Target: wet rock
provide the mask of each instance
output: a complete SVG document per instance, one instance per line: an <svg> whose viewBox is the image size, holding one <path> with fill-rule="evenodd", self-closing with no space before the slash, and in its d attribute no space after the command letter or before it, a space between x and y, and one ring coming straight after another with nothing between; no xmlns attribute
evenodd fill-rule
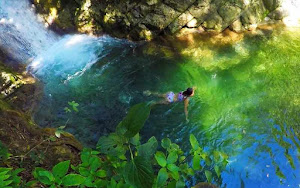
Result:
<svg viewBox="0 0 300 188"><path fill-rule="evenodd" d="M195 188L217 188L217 186L209 183L198 183L198 184L193 187Z"/></svg>
<svg viewBox="0 0 300 188"><path fill-rule="evenodd" d="M239 17L241 13L241 9L239 7L231 5L227 5L220 7L218 10L219 15L222 17L223 21L222 25L224 25L226 27L232 23L235 19Z"/></svg>
<svg viewBox="0 0 300 188"><path fill-rule="evenodd" d="M202 25L206 30L213 30L219 32L221 32L223 29L223 24L222 24L223 22L222 17L216 12L214 12L210 14L206 17L208 17L204 22Z"/></svg>
<svg viewBox="0 0 300 188"><path fill-rule="evenodd" d="M172 34L178 31L179 30L189 22L193 19L194 19L193 15L191 15L188 11L182 14L171 23L167 28L167 32Z"/></svg>
<svg viewBox="0 0 300 188"><path fill-rule="evenodd" d="M180 12L185 12L191 5L197 1L198 0L164 0L164 3L169 6Z"/></svg>
<svg viewBox="0 0 300 188"><path fill-rule="evenodd" d="M71 160L73 164L79 163L79 153L83 146L72 135L67 133L62 135L60 139L51 140L50 137L55 138L55 129L51 128L42 129L37 125L34 122L31 117L31 113L35 105L39 98L41 89L37 81L29 75L23 74L24 69L20 68L20 72L16 72L9 68L7 68L0 60L0 74L4 72L11 75L11 77L17 78L23 82L17 89L13 89L8 95L2 96L0 94L0 140L4 145L8 146L9 151L14 157L7 160L5 164L9 163L9 167L19 168L20 162L25 170L22 174L28 174L22 178L26 180L32 179L31 173L35 167L39 166L48 169L52 167L59 162L63 160ZM16 78L15 80L9 84L16 84ZM0 88L0 92L3 91L4 88ZM0 75L0 83L2 80ZM1 160L0 165L3 165Z"/></svg>
<svg viewBox="0 0 300 188"><path fill-rule="evenodd" d="M238 33L244 30L242 23L240 19L238 19L234 21L229 27L232 31L238 32Z"/></svg>
<svg viewBox="0 0 300 188"><path fill-rule="evenodd" d="M282 1L283 0L263 0L264 7L271 12L272 11L273 11L281 5Z"/></svg>
<svg viewBox="0 0 300 188"><path fill-rule="evenodd" d="M287 16L288 16L287 12L285 11L281 8L278 8L272 12L267 16L270 18L276 20L281 20Z"/></svg>
<svg viewBox="0 0 300 188"><path fill-rule="evenodd" d="M147 0L140 1L132 0L93 0L83 1L79 0L73 1L61 0L53 1L41 0L39 1L35 0L38 12L43 13L46 20L54 6L57 10L57 17L53 23L64 30L70 30L74 28L81 32L85 32L97 34L104 32L120 38L129 38L133 40L151 40L162 34L166 34L173 35L185 27L194 28L201 26L209 31L220 32L230 26L233 30L240 31L240 26L233 22L240 19L244 28L253 30L253 26L260 24L269 13L273 12L270 16L280 20L283 16L282 12L275 10L281 4L281 0L236 0L232 1L224 0Z"/></svg>

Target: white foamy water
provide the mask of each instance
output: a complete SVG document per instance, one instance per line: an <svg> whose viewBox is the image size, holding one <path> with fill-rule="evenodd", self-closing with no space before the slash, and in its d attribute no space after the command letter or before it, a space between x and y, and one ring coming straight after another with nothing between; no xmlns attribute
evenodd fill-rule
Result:
<svg viewBox="0 0 300 188"><path fill-rule="evenodd" d="M282 8L287 15L288 16L284 18L283 21L284 22L286 26L291 27L299 27L300 25L300 0L283 0L282 4Z"/></svg>
<svg viewBox="0 0 300 188"><path fill-rule="evenodd" d="M29 59L35 56L44 50L53 45L53 43L60 38L53 32L47 29L41 19L35 14L35 10L33 5L27 0L0 0L0 46L6 50L7 50L8 54L20 61L25 62Z"/></svg>
<svg viewBox="0 0 300 188"><path fill-rule="evenodd" d="M98 55L96 55L103 46L103 43L101 43L101 38L92 37L87 35L79 35L67 35L40 54L33 60L29 67L37 76L43 76L51 72L51 76L68 77L74 74L79 75L90 67L98 59Z"/></svg>

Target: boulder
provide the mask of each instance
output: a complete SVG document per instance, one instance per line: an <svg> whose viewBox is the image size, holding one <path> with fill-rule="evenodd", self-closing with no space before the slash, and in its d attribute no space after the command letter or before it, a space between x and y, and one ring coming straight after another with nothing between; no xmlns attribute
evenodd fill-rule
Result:
<svg viewBox="0 0 300 188"><path fill-rule="evenodd" d="M190 6L194 4L197 0L164 0L163 3L171 7L177 11L182 13L186 11Z"/></svg>
<svg viewBox="0 0 300 188"><path fill-rule="evenodd" d="M239 17L241 13L241 9L239 7L232 5L225 5L221 7L218 10L219 15L222 17L223 21L222 25L224 25L226 27L230 25L234 20Z"/></svg>
<svg viewBox="0 0 300 188"><path fill-rule="evenodd" d="M244 30L244 28L240 19L238 19L234 21L229 27L232 31L234 31L238 33Z"/></svg>
<svg viewBox="0 0 300 188"><path fill-rule="evenodd" d="M281 5L282 1L283 0L263 0L263 5L264 3L265 8L271 12L273 11Z"/></svg>
<svg viewBox="0 0 300 188"><path fill-rule="evenodd" d="M168 26L166 30L168 33L172 34L176 32L182 28L184 26L190 21L195 18L191 15L188 11L182 14L178 17L170 24Z"/></svg>
<svg viewBox="0 0 300 188"><path fill-rule="evenodd" d="M223 22L222 17L216 12L218 11L214 11L214 12L209 13L206 18L202 25L206 30L213 30L219 32L221 32L223 29Z"/></svg>

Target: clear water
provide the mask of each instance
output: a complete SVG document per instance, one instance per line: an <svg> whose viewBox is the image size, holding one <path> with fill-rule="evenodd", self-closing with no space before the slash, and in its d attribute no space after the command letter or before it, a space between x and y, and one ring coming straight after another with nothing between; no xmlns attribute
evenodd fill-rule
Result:
<svg viewBox="0 0 300 188"><path fill-rule="evenodd" d="M146 43L136 44L123 40L119 40L108 37L93 38L82 35L67 36L52 47L36 58L40 66L32 67L33 71L45 83L45 94L35 118L40 125L54 127L62 125L68 120L67 130L73 133L76 137L87 145L93 146L100 136L113 131L118 122L124 117L129 107L140 102L156 100L156 97L147 97L142 94L144 90L149 90L164 93L168 91L178 92L190 86L197 86L196 95L191 99L189 109L190 122L186 123L183 111L183 104L179 103L154 108L142 132L144 139L154 135L160 138L167 137L180 144L183 148L188 149L188 138L190 133L195 134L203 147L207 150L222 150L230 156L226 170L216 181L224 187L299 187L300 181L299 146L300 74L300 30L296 29L292 31L277 31L272 34L268 30L247 36L236 35L218 38L205 36L197 37L192 35L183 37L182 40L169 40L163 43ZM74 100L80 104L78 113L66 115L63 109L67 106L67 102Z"/></svg>
<svg viewBox="0 0 300 188"><path fill-rule="evenodd" d="M251 188L262 187L299 187L300 183L300 127L300 82L300 29L271 31L267 29L254 34L245 36L241 35L217 36L188 35L179 38L150 43L134 43L105 36L97 38L84 35L69 35L60 38L48 31L37 19L26 0L0 0L0 20L5 19L0 24L0 46L5 46L12 55L25 62L28 58L35 57L28 69L44 83L44 95L34 116L37 123L43 126L55 127L67 124L67 130L88 146L93 146L101 135L114 131L116 125L125 115L130 106L140 102L158 100L154 97L148 97L141 94L146 90L164 93L168 91L179 92L191 86L197 86L196 95L191 99L189 109L190 122L186 123L183 111L183 104L179 103L154 108L142 132L144 140L153 135L159 138L168 137L185 149L189 149L188 138L190 133L195 134L201 145L207 150L220 150L229 155L229 163L220 178L213 180L222 187L238 188L243 187ZM66 114L63 109L73 100L79 103L79 113ZM196 179L191 180L187 185L206 180L201 175Z"/></svg>

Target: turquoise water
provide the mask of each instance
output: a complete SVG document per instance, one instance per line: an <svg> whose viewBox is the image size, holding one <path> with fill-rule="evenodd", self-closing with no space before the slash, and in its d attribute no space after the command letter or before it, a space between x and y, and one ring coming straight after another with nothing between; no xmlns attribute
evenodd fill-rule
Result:
<svg viewBox="0 0 300 188"><path fill-rule="evenodd" d="M300 79L300 28L289 30L279 29L273 32L268 28L246 36L225 32L222 36L198 35L183 35L176 39L165 39L150 43L134 43L105 36L97 38L84 35L76 35L58 36L47 29L35 14L34 9L27 0L10 1L0 1L0 45L5 47L9 55L24 63L34 59L28 68L44 85L44 95L35 114L35 121L42 126L55 127L67 124L66 130L72 133L87 146L94 146L99 137L113 131L118 123L125 115L130 106L140 102L158 100L154 97L146 97L142 93L147 90L164 93L168 91L179 92L191 86L197 86L196 95L191 99L189 109L189 124L185 120L182 103L154 107L142 133L144 141L154 134L158 139L168 137L181 146L185 151L189 149L188 137L191 132L195 135L202 146L208 151L218 150L226 153L229 157L227 166L219 178L214 174L214 183L227 188L252 188L300 187L300 143L299 139ZM64 108L73 100L79 103L79 113L66 114ZM190 187L201 181L207 181L201 171L191 180L185 183ZM204 168L214 171L210 165Z"/></svg>
<svg viewBox="0 0 300 188"><path fill-rule="evenodd" d="M158 100L157 98L144 96L142 91L149 90L162 93L170 91L179 92L191 86L197 87L195 95L190 101L189 110L190 122L186 123L182 103L158 106L154 108L142 132L143 140L153 135L159 138L168 137L186 150L189 149L188 139L190 132L195 135L205 150L217 150L225 152L229 157L229 163L219 179L215 176L214 182L222 187L300 187L300 144L299 140L300 104L300 29L290 31L279 30L272 32L268 30L259 31L255 34L219 36L213 37L188 35L180 38L150 43L134 43L105 36L97 38L80 35L74 35L66 36L46 51L37 57L29 68L44 84L45 94L41 101L40 107L35 114L35 121L42 126L55 127L63 125L67 122L66 130L74 134L77 138L88 146L93 146L101 136L113 131L118 123L125 115L130 106L140 102ZM79 113L67 114L63 111L68 101L74 101L79 102ZM200 175L186 184L191 186L206 179Z"/></svg>

